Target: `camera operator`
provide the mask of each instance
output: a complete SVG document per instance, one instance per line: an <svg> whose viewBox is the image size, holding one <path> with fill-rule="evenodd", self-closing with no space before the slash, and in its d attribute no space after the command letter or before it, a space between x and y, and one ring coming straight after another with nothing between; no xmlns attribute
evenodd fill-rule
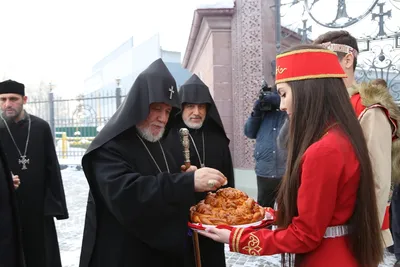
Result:
<svg viewBox="0 0 400 267"><path fill-rule="evenodd" d="M254 154L255 162L256 160L255 170L257 177L257 183L258 191L257 200L259 204L265 207L274 207L277 191L286 167L286 151L279 148L277 142L277 138L281 128L286 118L286 112L280 111L280 99L275 86L273 90L264 80L258 98L254 104L253 110L244 127L244 132L247 137L252 139L256 139Z"/></svg>

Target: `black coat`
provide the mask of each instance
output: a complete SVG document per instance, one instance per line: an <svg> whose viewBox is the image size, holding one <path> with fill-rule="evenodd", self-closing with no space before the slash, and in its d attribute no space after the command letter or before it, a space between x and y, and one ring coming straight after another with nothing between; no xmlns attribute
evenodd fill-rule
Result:
<svg viewBox="0 0 400 267"><path fill-rule="evenodd" d="M200 168L202 162L207 167L216 169L223 173L227 178L228 182L225 187L234 187L234 173L231 155L229 147L229 140L226 135L219 113L207 86L194 74L189 80L182 85L179 91L180 100L183 105L187 103L196 104L207 104L207 114L202 126L199 130L191 129L183 122L181 113L177 114L174 125L167 137L164 143L179 165L184 165L183 148L180 138L179 132L181 128L189 128L190 137L190 160L191 164ZM220 243L199 235L199 242L202 266L213 267L221 267L225 266L224 244ZM194 248L191 234L187 239L186 267L195 267ZM207 193L196 193L196 203L204 199Z"/></svg>
<svg viewBox="0 0 400 267"><path fill-rule="evenodd" d="M189 131L196 145L202 161L204 150L202 144L202 136L204 133L205 155L205 166L208 167L214 168L222 172L228 178L228 183L225 187L234 187L234 174L228 139L218 131L215 124L209 122L198 130L194 130L190 129ZM215 267L221 267L225 266L224 244L212 240L203 236L199 235L199 241L202 266ZM178 165L184 165L184 159L180 140L179 131L180 127L171 129L165 143L168 150L173 156ZM192 236L190 235L187 240L186 267L195 267L194 253ZM197 154L194 148L192 141L190 141L190 158L191 164L200 168L200 162ZM196 203L205 198L207 193L195 193L196 199ZM186 127L182 122L181 127Z"/></svg>
<svg viewBox="0 0 400 267"><path fill-rule="evenodd" d="M24 153L28 132L29 123L28 116L31 118L31 129L27 151L27 159L29 159L29 163L26 170L22 170L19 162L20 156L6 128L3 120L1 120L0 139L5 151L9 166L14 175L18 175L20 179L21 183L16 192L20 218L22 229L22 238L26 263L27 267L33 267L37 266L48 267L61 267L61 260L54 218L61 220L69 218L62 179L53 139L49 124L45 121L33 115L26 115L25 118L16 123L8 121L7 124L22 154Z"/></svg>
<svg viewBox="0 0 400 267"><path fill-rule="evenodd" d="M94 152L87 158L91 163L85 163L85 172L91 181L91 197L88 204L81 259L81 267L163 266L183 266L185 244L187 233L187 217L190 206L195 203L194 194L194 180L193 173L179 173L179 168L165 149L169 170L178 174L167 173L167 168L158 143L145 142L163 172L159 173L154 163L138 137L133 127L112 140Z"/></svg>
<svg viewBox="0 0 400 267"><path fill-rule="evenodd" d="M125 101L91 144L82 160L83 169L90 187L80 263L80 267L140 267L144 266L177 267L183 266L187 232L187 218L190 208L195 202L193 173L181 173L179 167L166 149L164 149L165 159L159 142L152 143L138 137L135 125L147 118L150 104L160 102L172 105L172 118L179 110L179 101L176 91L176 82L160 58L150 65L135 81Z"/></svg>
<svg viewBox="0 0 400 267"><path fill-rule="evenodd" d="M25 266L21 239L20 224L18 216L15 192L10 170L1 145L0 146L0 219L0 267L8 267L10 266L21 267Z"/></svg>

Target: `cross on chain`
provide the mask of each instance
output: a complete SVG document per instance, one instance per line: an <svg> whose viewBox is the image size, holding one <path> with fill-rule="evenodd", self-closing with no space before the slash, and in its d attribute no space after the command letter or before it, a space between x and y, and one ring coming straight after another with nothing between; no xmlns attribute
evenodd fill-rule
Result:
<svg viewBox="0 0 400 267"><path fill-rule="evenodd" d="M21 164L22 164L22 168L20 169L25 170L27 169L26 163L27 164L31 163L29 161L31 160L27 159L26 160L26 155L21 156L23 155L20 156L21 159L18 160L18 163Z"/></svg>
<svg viewBox="0 0 400 267"><path fill-rule="evenodd" d="M391 10L389 10L386 12L384 12L383 8L385 4L386 3L378 3L379 9L379 13L372 13L372 20L376 20L374 19L378 17L379 19L378 26L379 24L379 32L377 36L386 36L386 34L384 30L384 26L385 22L384 17L386 16L389 18L391 18Z"/></svg>
<svg viewBox="0 0 400 267"><path fill-rule="evenodd" d="M170 97L168 98L172 99L173 93L175 93L174 88L172 85L169 89L170 95Z"/></svg>
<svg viewBox="0 0 400 267"><path fill-rule="evenodd" d="M298 34L302 36L302 43L306 43L308 38L307 37L307 32L312 32L312 26L307 27L307 19L306 19L304 20L303 21L303 28L298 28Z"/></svg>

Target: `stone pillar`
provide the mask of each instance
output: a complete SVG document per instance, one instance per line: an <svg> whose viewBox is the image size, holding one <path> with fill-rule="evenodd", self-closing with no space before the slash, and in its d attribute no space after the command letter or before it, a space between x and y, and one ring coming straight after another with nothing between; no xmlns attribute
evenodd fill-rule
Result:
<svg viewBox="0 0 400 267"><path fill-rule="evenodd" d="M230 142L232 158L234 154L233 145L233 106L232 74L231 33L229 28L229 31L215 31L212 36L213 48L213 77L214 75L213 84L213 96L225 128L228 138L232 141ZM230 18L229 20L229 25L230 27Z"/></svg>
<svg viewBox="0 0 400 267"><path fill-rule="evenodd" d="M263 73L268 84L271 85L274 83L274 76L271 74L275 72L275 70L271 65L272 61L276 59L276 35L275 33L276 29L275 10L274 6L276 1L274 0L261 0L262 4L261 17L262 15L262 39L263 53L262 57L263 61ZM288 38L281 38L281 51L285 50L285 44ZM286 28L281 28L282 30Z"/></svg>
<svg viewBox="0 0 400 267"><path fill-rule="evenodd" d="M231 142L231 152L234 156L233 143L233 114L232 110L233 102L232 77L232 61L231 38L231 24L233 9L229 8L222 8L220 9L200 9L195 11L192 27L186 52L183 61L183 66L192 72L197 74L208 87L217 107L227 135Z"/></svg>
<svg viewBox="0 0 400 267"><path fill-rule="evenodd" d="M261 84L261 80L264 74L263 67L262 9L263 5L262 2L270 2L261 0L236 0L236 11L233 16L232 23L232 71L233 95L233 109L234 119L233 123L234 133L233 151L235 151L234 158L234 167L239 168L253 169L254 165L253 153L254 149L254 141L244 136L244 125L252 109L253 104L256 99Z"/></svg>

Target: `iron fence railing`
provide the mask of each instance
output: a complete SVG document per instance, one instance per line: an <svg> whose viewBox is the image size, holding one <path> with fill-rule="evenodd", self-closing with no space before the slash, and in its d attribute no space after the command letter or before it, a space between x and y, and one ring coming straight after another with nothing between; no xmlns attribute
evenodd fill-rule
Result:
<svg viewBox="0 0 400 267"><path fill-rule="evenodd" d="M48 94L27 103L25 107L28 112L45 120L49 123L52 131L58 156L63 159L80 158L84 153L91 142L97 134L119 107L126 96L121 94L120 88L116 88L115 93L102 93L92 94L89 96L81 95L75 98L65 99L58 97L52 92Z"/></svg>

